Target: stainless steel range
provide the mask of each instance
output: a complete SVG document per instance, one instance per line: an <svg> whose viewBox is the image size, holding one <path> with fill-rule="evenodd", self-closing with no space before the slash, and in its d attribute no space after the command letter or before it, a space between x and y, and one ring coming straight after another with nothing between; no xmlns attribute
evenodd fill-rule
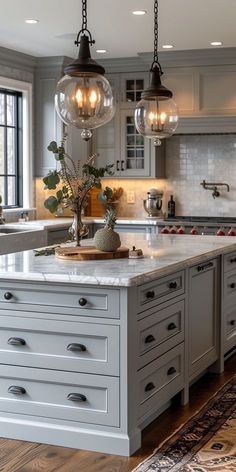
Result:
<svg viewBox="0 0 236 472"><path fill-rule="evenodd" d="M218 217L186 216L177 216L173 218L168 218L164 219L164 222L168 228L170 228L169 232L173 232L173 227L177 228L177 232L181 228L183 229L183 233L190 234L195 234L218 235L222 236L226 235L235 236L236 234L236 217L231 218L229 217Z"/></svg>

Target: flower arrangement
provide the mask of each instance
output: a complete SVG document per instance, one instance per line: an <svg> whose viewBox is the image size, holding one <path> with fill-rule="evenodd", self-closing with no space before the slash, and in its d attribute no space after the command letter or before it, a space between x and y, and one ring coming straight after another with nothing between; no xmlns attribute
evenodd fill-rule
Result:
<svg viewBox="0 0 236 472"><path fill-rule="evenodd" d="M92 155L81 167L80 160L76 164L69 155L65 151L66 136L65 134L59 146L54 140L48 145L48 150L52 152L56 161L60 163L60 169L51 171L43 178L45 189L53 190L58 189L55 195L51 195L45 200L44 205L51 213L55 213L60 205L70 208L74 214L73 235L77 245L79 246L81 238L86 235L87 228L83 224L81 219L82 211L88 203L89 192L93 187L101 188L101 178L105 175L113 175L112 169L114 164L105 166L97 169L94 165L96 154Z"/></svg>

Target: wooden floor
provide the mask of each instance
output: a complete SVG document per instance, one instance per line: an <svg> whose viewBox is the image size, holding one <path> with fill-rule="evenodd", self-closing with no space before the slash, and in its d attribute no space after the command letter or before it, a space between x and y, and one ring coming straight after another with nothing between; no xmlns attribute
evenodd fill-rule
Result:
<svg viewBox="0 0 236 472"><path fill-rule="evenodd" d="M155 421L143 431L143 447L134 455L130 458L122 457L58 447L20 441L0 439L0 472L78 472L130 472L143 460L152 453L155 448L176 429L182 424L188 420L214 393L236 373L236 355L226 363L224 374L219 375L211 374L207 374L191 388L190 401L189 405L184 407L174 404Z"/></svg>

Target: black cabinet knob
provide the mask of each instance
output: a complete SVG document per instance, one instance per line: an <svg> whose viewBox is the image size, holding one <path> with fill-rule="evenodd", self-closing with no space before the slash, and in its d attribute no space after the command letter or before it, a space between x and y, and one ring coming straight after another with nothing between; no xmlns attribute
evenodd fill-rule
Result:
<svg viewBox="0 0 236 472"><path fill-rule="evenodd" d="M177 287L177 282L170 282L169 287L171 289L176 289Z"/></svg>
<svg viewBox="0 0 236 472"><path fill-rule="evenodd" d="M67 350L73 352L85 352L86 350L86 346L82 345L84 344L75 343L71 343L67 346Z"/></svg>
<svg viewBox="0 0 236 472"><path fill-rule="evenodd" d="M230 288L234 289L236 285L234 284L236 283L231 283L230 286Z"/></svg>
<svg viewBox="0 0 236 472"><path fill-rule="evenodd" d="M231 320L230 323L231 326L234 326L236 322L235 320Z"/></svg>
<svg viewBox="0 0 236 472"><path fill-rule="evenodd" d="M13 386L15 385L8 387L8 392L15 395L21 395L26 394L26 392L25 388L24 388L20 386Z"/></svg>
<svg viewBox="0 0 236 472"><path fill-rule="evenodd" d="M82 298L79 299L79 305L81 306L85 306L87 304L87 300L86 299L82 297Z"/></svg>
<svg viewBox="0 0 236 472"><path fill-rule="evenodd" d="M153 342L154 340L155 342L155 337L151 334L149 335L145 338L145 344L148 344Z"/></svg>
<svg viewBox="0 0 236 472"><path fill-rule="evenodd" d="M155 293L152 289L150 292L149 290L146 294L146 298L150 299L154 298L155 294Z"/></svg>
<svg viewBox="0 0 236 472"><path fill-rule="evenodd" d="M167 327L167 328L169 331L173 330L177 328L176 324L172 322L173 323L170 323Z"/></svg>
<svg viewBox="0 0 236 472"><path fill-rule="evenodd" d="M22 346L26 345L26 343L24 339L16 337L12 337L8 339L7 344L9 345L18 346Z"/></svg>
<svg viewBox="0 0 236 472"><path fill-rule="evenodd" d="M152 390L156 387L155 386L153 382L149 382L146 386L145 388L145 392L147 392Z"/></svg>
<svg viewBox="0 0 236 472"><path fill-rule="evenodd" d="M68 394L67 398L69 401L78 402L85 402L87 399L85 395L77 393L71 393L69 394Z"/></svg>
<svg viewBox="0 0 236 472"><path fill-rule="evenodd" d="M176 369L174 367L170 367L167 372L167 375L171 375L175 373L176 373Z"/></svg>
<svg viewBox="0 0 236 472"><path fill-rule="evenodd" d="M7 300L7 301L12 299L13 297L12 293L8 292L5 292L4 295L5 300Z"/></svg>

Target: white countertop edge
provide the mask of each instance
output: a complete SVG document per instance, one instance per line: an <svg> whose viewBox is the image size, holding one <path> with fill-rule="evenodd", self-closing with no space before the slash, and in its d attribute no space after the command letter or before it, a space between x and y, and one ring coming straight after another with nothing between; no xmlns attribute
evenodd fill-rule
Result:
<svg viewBox="0 0 236 472"><path fill-rule="evenodd" d="M0 271L0 280L6 280L23 281L60 283L67 284L69 283L74 284L78 284L98 286L121 287L138 286L144 283L150 282L158 277L160 277L171 274L212 258L225 254L230 253L236 250L236 243L219 249L211 250L196 256L191 256L184 260L177 262L168 264L164 267L160 267L148 272L132 277L104 277L100 276L98 277L83 275L59 274L49 274L33 272L29 273L21 272L8 272L8 273ZM49 264L51 259L55 256L47 256ZM139 260L135 260L137 264ZM68 261L69 265L72 261ZM79 265L81 261L77 261Z"/></svg>

